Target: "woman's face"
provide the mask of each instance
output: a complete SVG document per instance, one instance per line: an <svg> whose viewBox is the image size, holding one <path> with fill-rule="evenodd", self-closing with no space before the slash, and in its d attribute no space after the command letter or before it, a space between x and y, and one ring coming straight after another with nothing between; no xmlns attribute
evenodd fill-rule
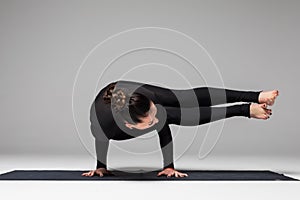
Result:
<svg viewBox="0 0 300 200"><path fill-rule="evenodd" d="M143 121L141 123L131 124L126 121L125 120L125 125L129 128L131 129L134 128L142 130L145 129L149 128L159 122L159 121L156 117L157 112L157 108L153 102L151 100L150 103L150 109L149 109L147 117L145 117L139 118Z"/></svg>

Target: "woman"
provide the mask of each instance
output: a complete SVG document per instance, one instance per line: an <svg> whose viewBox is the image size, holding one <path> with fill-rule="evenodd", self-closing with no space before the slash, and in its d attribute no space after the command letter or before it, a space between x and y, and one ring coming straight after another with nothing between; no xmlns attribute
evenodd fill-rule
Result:
<svg viewBox="0 0 300 200"><path fill-rule="evenodd" d="M267 108L267 105L273 106L276 97L280 94L278 90L264 91L243 91L220 88L208 87L197 87L190 89L175 89L165 88L154 85L131 81L120 80L112 82L100 90L93 103L90 111L91 131L95 139L95 143L97 158L97 164L96 169L82 174L84 176L91 176L98 175L102 177L105 174L111 174L106 165L107 153L110 139L117 140L122 140L134 138L154 130L157 130L162 151L164 164L163 169L156 176L166 175L167 176L183 177L188 175L175 170L173 159L173 148L172 137L169 124L173 124L187 126L193 126L203 124L222 119L238 116L267 120L272 114L272 110ZM247 103L222 107L210 107L219 104L241 102Z"/></svg>

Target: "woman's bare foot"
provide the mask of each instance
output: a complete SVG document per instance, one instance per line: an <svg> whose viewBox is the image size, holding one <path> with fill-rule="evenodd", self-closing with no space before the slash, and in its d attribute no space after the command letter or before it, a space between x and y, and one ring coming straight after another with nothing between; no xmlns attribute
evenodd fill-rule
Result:
<svg viewBox="0 0 300 200"><path fill-rule="evenodd" d="M262 104L260 103L265 103L270 106L272 106L275 102L276 97L279 95L279 91L277 90L272 90L270 91L264 91L260 92L259 97L259 103Z"/></svg>
<svg viewBox="0 0 300 200"><path fill-rule="evenodd" d="M265 103L259 104L255 103L251 103L250 108L250 117L253 118L262 119L266 120L267 119L272 115L272 111L271 109L267 109L267 104Z"/></svg>

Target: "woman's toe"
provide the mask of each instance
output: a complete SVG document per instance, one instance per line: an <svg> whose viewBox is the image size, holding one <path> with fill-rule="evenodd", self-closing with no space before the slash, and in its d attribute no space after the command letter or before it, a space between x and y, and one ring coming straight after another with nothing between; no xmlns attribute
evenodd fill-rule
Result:
<svg viewBox="0 0 300 200"><path fill-rule="evenodd" d="M267 108L265 107L267 106L266 103L265 103L261 104L262 109L263 108Z"/></svg>

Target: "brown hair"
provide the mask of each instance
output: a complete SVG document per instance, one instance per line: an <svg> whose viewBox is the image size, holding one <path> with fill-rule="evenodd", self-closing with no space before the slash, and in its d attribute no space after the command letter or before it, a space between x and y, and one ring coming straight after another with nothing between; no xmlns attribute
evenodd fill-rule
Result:
<svg viewBox="0 0 300 200"><path fill-rule="evenodd" d="M126 120L130 123L139 123L143 121L139 118L142 117L146 117L150 108L150 99L143 95L139 93L135 92L130 96L126 93L126 88L119 88L115 90L115 87L116 83L114 82L109 85L105 91L103 97L105 103L110 103L112 104L112 108L118 113Z"/></svg>

